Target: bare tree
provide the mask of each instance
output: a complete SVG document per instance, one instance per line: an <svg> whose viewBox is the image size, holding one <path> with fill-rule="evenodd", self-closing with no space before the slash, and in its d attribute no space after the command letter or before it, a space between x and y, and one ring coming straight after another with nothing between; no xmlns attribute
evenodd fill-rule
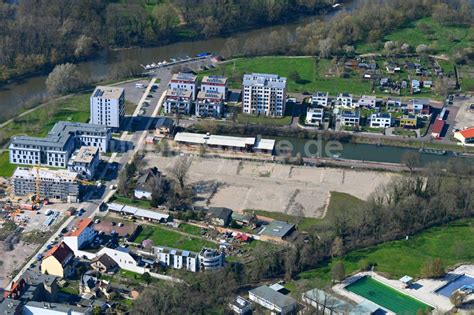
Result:
<svg viewBox="0 0 474 315"><path fill-rule="evenodd" d="M406 152L408 153L404 153L401 158L401 163L407 166L407 167L412 174L414 169L415 168L421 165L421 157L419 153L415 152Z"/></svg>
<svg viewBox="0 0 474 315"><path fill-rule="evenodd" d="M49 92L53 94L62 94L77 89L83 85L83 81L79 73L76 65L69 63L57 65L49 75L46 81L46 85Z"/></svg>
<svg viewBox="0 0 474 315"><path fill-rule="evenodd" d="M178 182L180 187L182 190L185 188L189 170L191 166L192 162L192 159L188 157L184 156L183 157L179 157L172 167L168 170L171 176Z"/></svg>

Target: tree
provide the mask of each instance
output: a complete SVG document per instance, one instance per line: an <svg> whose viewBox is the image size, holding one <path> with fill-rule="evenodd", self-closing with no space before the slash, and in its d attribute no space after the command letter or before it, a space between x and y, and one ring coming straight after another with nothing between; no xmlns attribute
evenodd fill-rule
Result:
<svg viewBox="0 0 474 315"><path fill-rule="evenodd" d="M84 83L79 73L76 65L69 63L57 65L49 75L46 81L46 85L49 92L53 94L61 94L69 92L77 89L85 84Z"/></svg>
<svg viewBox="0 0 474 315"><path fill-rule="evenodd" d="M331 256L334 257L340 256L344 254L344 245L343 241L341 237L336 237L333 242L331 249Z"/></svg>
<svg viewBox="0 0 474 315"><path fill-rule="evenodd" d="M152 279L152 278L150 274L151 273L146 272L142 274L141 277L143 281L146 281L144 282L148 285L151 283Z"/></svg>
<svg viewBox="0 0 474 315"><path fill-rule="evenodd" d="M168 140L163 138L163 139L159 141L159 142L156 146L156 151L162 155L160 156L166 157L170 155L170 146Z"/></svg>
<svg viewBox="0 0 474 315"><path fill-rule="evenodd" d="M174 164L169 170L170 175L179 183L179 187L180 187L182 191L185 188L189 170L191 166L192 162L192 159L188 157L184 156L178 158Z"/></svg>
<svg viewBox="0 0 474 315"><path fill-rule="evenodd" d="M168 35L167 33L171 31L174 25L175 21L176 12L174 8L168 3L164 3L159 5L156 5L153 11L153 15L155 19L158 30L160 36Z"/></svg>
<svg viewBox="0 0 474 315"><path fill-rule="evenodd" d="M403 154L401 158L401 163L405 165L409 169L410 173L413 173L413 170L417 167L421 165L421 157L419 153L417 152L407 152Z"/></svg>
<svg viewBox="0 0 474 315"><path fill-rule="evenodd" d="M444 276L445 272L443 264L440 258L435 258L437 259L431 259L427 260L422 266L421 271L422 276L428 278L440 278Z"/></svg>
<svg viewBox="0 0 474 315"><path fill-rule="evenodd" d="M419 54L425 54L429 53L429 47L425 44L421 44L416 47L416 53Z"/></svg>
<svg viewBox="0 0 474 315"><path fill-rule="evenodd" d="M93 50L94 43L93 39L87 36L82 34L76 41L75 46L74 55L79 58L82 57L91 55L91 54Z"/></svg>
<svg viewBox="0 0 474 315"><path fill-rule="evenodd" d="M288 74L290 75L288 75L290 79L294 81L295 83L299 83L301 80L301 78L299 72L297 70L293 70Z"/></svg>
<svg viewBox="0 0 474 315"><path fill-rule="evenodd" d="M345 277L345 267L343 263L344 262L339 261L334 264L335 265L331 268L331 272L332 280L335 281L339 282L342 281Z"/></svg>

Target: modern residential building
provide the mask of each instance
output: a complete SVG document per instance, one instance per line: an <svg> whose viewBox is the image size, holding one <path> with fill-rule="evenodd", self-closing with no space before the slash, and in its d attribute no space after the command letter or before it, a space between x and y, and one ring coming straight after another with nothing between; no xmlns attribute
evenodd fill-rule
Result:
<svg viewBox="0 0 474 315"><path fill-rule="evenodd" d="M198 253L166 247L154 247L154 251L157 258L161 263L165 265L174 269L185 269L192 272L197 272L199 269L199 257Z"/></svg>
<svg viewBox="0 0 474 315"><path fill-rule="evenodd" d="M276 291L265 285L264 285L249 291L249 299L269 310L270 312L283 315L286 314L291 314L296 312L297 304L296 300L279 292Z"/></svg>
<svg viewBox="0 0 474 315"><path fill-rule="evenodd" d="M69 276L73 271L72 263L74 259L74 253L71 248L68 247L65 242L62 242L52 248L45 256L41 262L41 273L56 276L62 278Z"/></svg>
<svg viewBox="0 0 474 315"><path fill-rule="evenodd" d="M66 167L70 157L74 151L82 146L90 146L97 147L103 152L109 151L109 145L111 138L111 132L105 126L91 124L59 121L52 129L45 138L25 136L17 136L12 138L9 148L9 152L10 163L14 164L31 165L40 165L56 167Z"/></svg>
<svg viewBox="0 0 474 315"><path fill-rule="evenodd" d="M75 172L83 178L90 180L94 178L96 170L100 162L99 149L96 147L82 146L77 152L73 153L71 157L68 162L68 170L71 172Z"/></svg>
<svg viewBox="0 0 474 315"><path fill-rule="evenodd" d="M45 199L45 198L62 201L73 202L77 202L79 198L79 189L78 174L64 170L52 170L40 168L28 168L18 167L15 171L11 179L12 191L15 196L28 196L37 194L37 188L39 188L40 198ZM39 183L37 180L39 175ZM36 187L38 183L40 187Z"/></svg>
<svg viewBox="0 0 474 315"><path fill-rule="evenodd" d="M310 125L318 127L322 125L324 116L324 109L322 108L318 108L308 107L306 115L305 123L306 125Z"/></svg>
<svg viewBox="0 0 474 315"><path fill-rule="evenodd" d="M339 116L340 125L343 126L355 126L360 124L360 112L358 111L351 111L345 110L344 112L343 110Z"/></svg>
<svg viewBox="0 0 474 315"><path fill-rule="evenodd" d="M337 95L336 102L336 107L346 107L351 108L358 104L356 103L354 103L353 100L353 95L348 93L340 93Z"/></svg>
<svg viewBox="0 0 474 315"><path fill-rule="evenodd" d="M388 99L386 102L386 106L388 111L400 111L402 108L402 104L401 99Z"/></svg>
<svg viewBox="0 0 474 315"><path fill-rule="evenodd" d="M157 187L161 186L162 175L160 171L159 171L157 167L147 169L144 173L142 173L138 179L135 187L134 194L135 198L140 199L144 199L151 200L153 191Z"/></svg>
<svg viewBox="0 0 474 315"><path fill-rule="evenodd" d="M166 114L179 115L189 115L190 113L192 102L194 98L192 90L182 89L167 89L165 97L163 103L164 111Z"/></svg>
<svg viewBox="0 0 474 315"><path fill-rule="evenodd" d="M242 99L243 105L243 113L248 114L260 114L268 116L284 116L286 105L286 78L271 74L251 73L253 74L245 74L243 78L243 95Z"/></svg>
<svg viewBox="0 0 474 315"><path fill-rule="evenodd" d="M322 92L316 91L312 96L311 102L313 107L324 106L322 107L327 107L329 103L329 96L327 92Z"/></svg>
<svg viewBox="0 0 474 315"><path fill-rule="evenodd" d="M246 299L240 296L237 296L236 298L229 303L229 307L235 314L242 315L250 314L252 310L252 303Z"/></svg>
<svg viewBox="0 0 474 315"><path fill-rule="evenodd" d="M392 118L390 113L372 113L370 117L370 127L373 128L388 128L392 126Z"/></svg>
<svg viewBox="0 0 474 315"><path fill-rule="evenodd" d="M93 241L96 235L96 231L93 227L92 219L88 218L84 218L77 221L68 234L64 235L64 241L73 252L77 256L81 256L79 253L81 249L82 249Z"/></svg>
<svg viewBox="0 0 474 315"><path fill-rule="evenodd" d="M400 119L400 127L407 128L416 128L418 125L418 117L414 115L403 115Z"/></svg>
<svg viewBox="0 0 474 315"><path fill-rule="evenodd" d="M186 90L191 92L190 96L191 100L191 101L195 100L197 93L197 76L191 73L176 73L178 74L173 74L168 86L170 91L171 90Z"/></svg>
<svg viewBox="0 0 474 315"><path fill-rule="evenodd" d="M90 123L105 126L112 128L119 128L122 121L125 115L125 93L123 88L103 86L98 86L91 95L90 100Z"/></svg>
<svg viewBox="0 0 474 315"><path fill-rule="evenodd" d="M473 146L474 144L474 127L473 127L458 131L454 133L454 138L461 142L464 145L469 146Z"/></svg>
<svg viewBox="0 0 474 315"><path fill-rule="evenodd" d="M223 207L212 207L208 209L207 217L208 219L212 224L221 226L225 226L229 225L232 219L232 215L233 211L231 209Z"/></svg>
<svg viewBox="0 0 474 315"><path fill-rule="evenodd" d="M155 129L154 136L160 138L162 138L172 136L174 129L174 122L171 118L165 117L159 117L155 125Z"/></svg>
<svg viewBox="0 0 474 315"><path fill-rule="evenodd" d="M195 115L198 117L211 117L218 118L222 117L224 106L224 101L223 94L219 92L215 92L211 91L205 92L201 91L198 93L197 100L195 106Z"/></svg>
<svg viewBox="0 0 474 315"><path fill-rule="evenodd" d="M211 270L220 268L224 266L225 256L225 254L214 249L207 248L203 248L199 254L198 256L199 262L199 268L202 270Z"/></svg>
<svg viewBox="0 0 474 315"><path fill-rule="evenodd" d="M362 95L360 99L358 101L358 106L360 107L371 108L375 108L377 103L377 101L376 96L368 95Z"/></svg>
<svg viewBox="0 0 474 315"><path fill-rule="evenodd" d="M201 92L208 93L208 92L213 93L218 93L222 94L224 101L227 97L228 90L227 87L227 78L223 76L204 76L201 82Z"/></svg>

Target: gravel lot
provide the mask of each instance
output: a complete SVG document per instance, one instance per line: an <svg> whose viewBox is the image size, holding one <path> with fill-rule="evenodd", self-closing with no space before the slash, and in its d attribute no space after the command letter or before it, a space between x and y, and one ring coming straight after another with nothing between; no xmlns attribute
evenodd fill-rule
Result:
<svg viewBox="0 0 474 315"><path fill-rule="evenodd" d="M302 206L305 216L318 218L322 217L331 191L335 191L347 193L365 200L376 188L389 182L394 175L389 173L346 170L327 168L298 167L268 163L243 162L220 159L208 159L194 158L189 175L189 182L193 184L196 189L199 198L198 205L203 205L228 207L234 210L257 209L295 214ZM149 166L157 166L166 173L166 169L173 165L175 157L160 157L155 154L148 154L146 160Z"/></svg>
<svg viewBox="0 0 474 315"><path fill-rule="evenodd" d="M459 108L457 114L455 118L455 128L462 129L466 127L470 127L474 126L474 112L473 112L469 110L469 106L470 104L474 104L474 97L470 97L472 98L468 98L460 100L455 103L458 107Z"/></svg>

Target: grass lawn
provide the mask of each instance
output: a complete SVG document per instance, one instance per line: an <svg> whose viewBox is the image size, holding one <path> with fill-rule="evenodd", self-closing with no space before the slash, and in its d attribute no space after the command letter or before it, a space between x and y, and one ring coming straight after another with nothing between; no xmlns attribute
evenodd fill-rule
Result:
<svg viewBox="0 0 474 315"><path fill-rule="evenodd" d="M156 225L152 226L144 226L143 230L140 233L133 242L140 243L146 239L151 239L154 245L159 246L159 245L197 252L198 252L204 247L208 247L215 248L217 244L198 238L188 237L179 233L163 227Z"/></svg>
<svg viewBox="0 0 474 315"><path fill-rule="evenodd" d="M408 43L411 47L415 47L420 44L426 44L430 46L436 54L451 54L455 48L474 46L474 38L469 34L473 34L474 30L471 26L471 28L462 26L450 26L442 25L429 16L412 23L411 23L405 28L397 30L383 37L385 41L397 41L400 43ZM357 53L363 53L374 52L374 46L370 44L361 44L356 46Z"/></svg>
<svg viewBox="0 0 474 315"><path fill-rule="evenodd" d="M340 258L332 260L315 269L304 272L298 275L298 279L310 279L319 278L327 283L330 281L330 271L333 264L338 261L342 261L345 265L346 275L355 272L359 269L358 264L362 261L367 261L376 264L375 271L383 273L392 278L399 278L404 275L408 275L414 277L421 277L420 269L423 263L429 259L436 258L441 258L445 266L452 266L458 263L465 262L474 262L474 251L468 250L474 246L474 219L467 219L453 222L444 226L434 227L427 230L412 237L408 240L401 240L389 242L364 249L353 251Z"/></svg>
<svg viewBox="0 0 474 315"><path fill-rule="evenodd" d="M202 229L200 227L192 225L185 223L183 223L179 225L179 230L180 230L188 234L194 235L196 236L200 236L202 235L201 232Z"/></svg>
<svg viewBox="0 0 474 315"><path fill-rule="evenodd" d="M111 201L121 204L134 206L142 208L148 209L152 208L150 204L150 201L146 200L141 200L133 199L126 197L118 195L114 195Z"/></svg>
<svg viewBox="0 0 474 315"><path fill-rule="evenodd" d="M291 122L292 117L290 116L286 116L279 118L274 118L266 116L261 115L259 116L249 115L241 113L239 113L237 117L237 122L240 124L254 124L269 125L280 126L289 125Z"/></svg>
<svg viewBox="0 0 474 315"><path fill-rule="evenodd" d="M416 137L416 132L414 130L408 129L401 127L399 128L395 128L393 132L393 134L400 136Z"/></svg>
<svg viewBox="0 0 474 315"><path fill-rule="evenodd" d="M54 101L46 106L39 108L32 112L20 118L15 118L13 122L2 128L3 138L3 144L15 135L46 136L55 123L59 121L88 122L89 118L90 93L80 93L82 94L73 95L61 100Z"/></svg>
<svg viewBox="0 0 474 315"><path fill-rule="evenodd" d="M432 308L427 305L380 282L370 277L365 277L345 287L346 289L363 297L398 314L416 314L420 310L431 310Z"/></svg>
<svg viewBox="0 0 474 315"><path fill-rule="evenodd" d="M312 93L317 90L326 91L333 95L339 92L349 92L357 94L366 94L371 92L372 88L371 81L365 81L361 79L359 75L354 73L350 78L326 77L326 75L332 66L330 60L322 59L318 61L316 58L310 57L256 57L252 58L239 58L225 63L214 69L205 71L199 74L200 79L205 75L226 75L229 79L229 87L234 88L241 88L243 74L255 72L277 74L281 76L287 77L287 84L288 92L300 92L308 91ZM297 82L289 78L289 74L296 70L299 74L301 79Z"/></svg>
<svg viewBox="0 0 474 315"><path fill-rule="evenodd" d="M3 151L5 152L0 153L0 176L7 177L11 177L13 173L16 168L16 165L12 164L9 163L9 152L7 151Z"/></svg>

